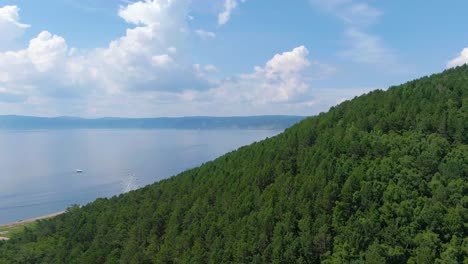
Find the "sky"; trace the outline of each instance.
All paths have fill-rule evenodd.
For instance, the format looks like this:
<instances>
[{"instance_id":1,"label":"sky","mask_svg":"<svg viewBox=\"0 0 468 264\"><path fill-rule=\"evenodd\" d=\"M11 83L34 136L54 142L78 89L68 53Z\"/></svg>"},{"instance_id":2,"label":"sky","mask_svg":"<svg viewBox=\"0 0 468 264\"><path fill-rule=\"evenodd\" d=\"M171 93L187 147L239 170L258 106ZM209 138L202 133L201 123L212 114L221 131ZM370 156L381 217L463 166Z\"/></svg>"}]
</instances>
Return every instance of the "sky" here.
<instances>
[{"instance_id":1,"label":"sky","mask_svg":"<svg viewBox=\"0 0 468 264\"><path fill-rule=\"evenodd\" d=\"M297 115L311 116L326 111L332 106L375 89L382 89L468 63L468 37L466 33L468 1L462 0L441 1L327 0L147 0L138 1L120 0L0 0L0 114L96 117L112 116L129 117L192 116Z\"/></svg>"}]
</instances>

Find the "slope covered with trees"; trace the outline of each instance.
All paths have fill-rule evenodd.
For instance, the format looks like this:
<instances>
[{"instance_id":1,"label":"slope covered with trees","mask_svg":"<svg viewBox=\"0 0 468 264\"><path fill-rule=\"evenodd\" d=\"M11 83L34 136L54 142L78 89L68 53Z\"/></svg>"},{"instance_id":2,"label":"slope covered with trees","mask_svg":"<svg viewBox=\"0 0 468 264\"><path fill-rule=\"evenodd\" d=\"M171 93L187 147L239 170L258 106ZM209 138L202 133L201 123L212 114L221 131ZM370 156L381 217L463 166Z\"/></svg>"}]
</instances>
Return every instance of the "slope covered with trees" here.
<instances>
[{"instance_id":1,"label":"slope covered with trees","mask_svg":"<svg viewBox=\"0 0 468 264\"><path fill-rule=\"evenodd\" d=\"M468 65L382 91L378 90L343 103L315 117L308 118L277 136L240 149L174 177L111 199L99 199L87 206L70 208L67 213L48 221L42 221L34 230L27 230L10 241L0 243L0 263L144 263L418 263L467 263L468 251L467 225L468 219Z\"/></svg>"}]
</instances>

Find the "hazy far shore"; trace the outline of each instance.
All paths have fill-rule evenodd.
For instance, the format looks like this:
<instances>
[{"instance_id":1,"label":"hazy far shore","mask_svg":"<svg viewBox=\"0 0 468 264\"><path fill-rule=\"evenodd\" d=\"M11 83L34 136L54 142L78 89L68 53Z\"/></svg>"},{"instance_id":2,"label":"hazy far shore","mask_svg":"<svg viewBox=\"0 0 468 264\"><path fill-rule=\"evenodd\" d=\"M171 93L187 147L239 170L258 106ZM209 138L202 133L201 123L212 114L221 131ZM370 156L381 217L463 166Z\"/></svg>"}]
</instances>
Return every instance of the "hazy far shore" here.
<instances>
[{"instance_id":1,"label":"hazy far shore","mask_svg":"<svg viewBox=\"0 0 468 264\"><path fill-rule=\"evenodd\" d=\"M244 116L222 117L199 116L183 117L134 118L104 118L90 119L75 117L38 117L30 116L0 115L0 130L12 130L57 129L188 129L192 130L227 129L248 129L271 130L280 130L285 129L306 118L303 116L269 115L265 116Z\"/></svg>"}]
</instances>

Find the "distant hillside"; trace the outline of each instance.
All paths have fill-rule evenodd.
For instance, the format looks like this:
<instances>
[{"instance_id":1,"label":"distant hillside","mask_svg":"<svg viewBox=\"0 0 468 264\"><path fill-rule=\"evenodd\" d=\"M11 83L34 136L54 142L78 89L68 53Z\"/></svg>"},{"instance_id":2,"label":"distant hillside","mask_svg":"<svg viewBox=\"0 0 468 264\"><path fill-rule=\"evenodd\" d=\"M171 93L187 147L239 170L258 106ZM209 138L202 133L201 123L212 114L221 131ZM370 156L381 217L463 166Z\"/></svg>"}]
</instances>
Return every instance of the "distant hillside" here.
<instances>
[{"instance_id":1,"label":"distant hillside","mask_svg":"<svg viewBox=\"0 0 468 264\"><path fill-rule=\"evenodd\" d=\"M78 129L82 128L99 129L201 129L284 129L304 119L304 117L298 116L256 116L234 117L190 117L164 118L110 118L88 119L73 117L57 117L51 118L24 116L5 115L0 117L0 129Z\"/></svg>"},{"instance_id":2,"label":"distant hillside","mask_svg":"<svg viewBox=\"0 0 468 264\"><path fill-rule=\"evenodd\" d=\"M15 236L8 242L0 242L0 263L107 263L399 263L468 263L468 66L463 66L382 91L378 90L331 108L329 112L306 119L277 136L245 147L171 178L110 199L100 199L82 208L72 207L66 213Z\"/></svg>"}]
</instances>

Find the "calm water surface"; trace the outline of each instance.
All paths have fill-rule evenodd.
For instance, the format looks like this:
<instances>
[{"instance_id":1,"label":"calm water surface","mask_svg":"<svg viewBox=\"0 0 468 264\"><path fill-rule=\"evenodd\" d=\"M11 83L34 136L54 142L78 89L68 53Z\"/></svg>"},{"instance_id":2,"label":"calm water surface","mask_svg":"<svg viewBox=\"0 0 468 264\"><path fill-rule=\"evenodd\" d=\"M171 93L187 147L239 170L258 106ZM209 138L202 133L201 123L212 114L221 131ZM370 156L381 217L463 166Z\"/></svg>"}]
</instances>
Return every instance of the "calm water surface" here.
<instances>
[{"instance_id":1,"label":"calm water surface","mask_svg":"<svg viewBox=\"0 0 468 264\"><path fill-rule=\"evenodd\" d=\"M62 210L73 204L85 204L99 197L110 197L166 178L215 158L237 148L277 134L281 131L257 130L40 130L38 131L0 131L0 224L21 220ZM83 173L76 173L77 169L83 170Z\"/></svg>"}]
</instances>

